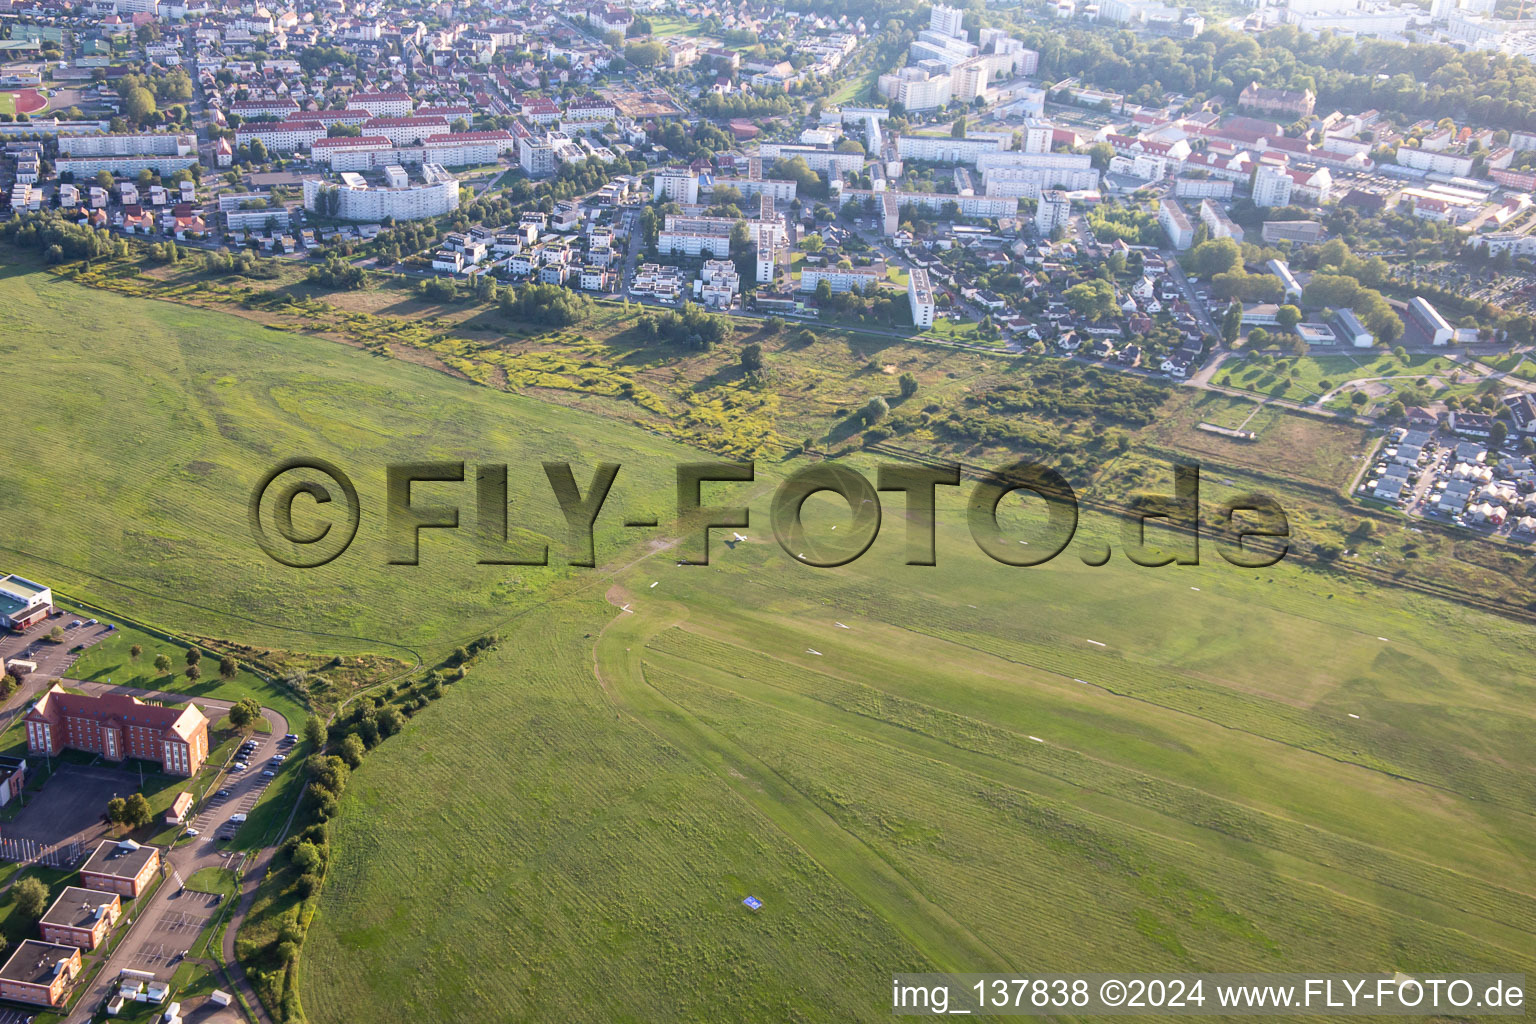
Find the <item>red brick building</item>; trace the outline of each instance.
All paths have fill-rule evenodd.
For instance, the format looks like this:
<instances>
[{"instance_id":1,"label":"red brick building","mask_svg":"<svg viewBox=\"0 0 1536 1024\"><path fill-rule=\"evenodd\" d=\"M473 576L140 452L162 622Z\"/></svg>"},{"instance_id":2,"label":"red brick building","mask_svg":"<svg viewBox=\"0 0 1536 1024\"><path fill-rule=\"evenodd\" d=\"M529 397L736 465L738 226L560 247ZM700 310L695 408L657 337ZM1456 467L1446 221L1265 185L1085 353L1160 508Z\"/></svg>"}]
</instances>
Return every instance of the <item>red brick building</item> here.
<instances>
[{"instance_id":1,"label":"red brick building","mask_svg":"<svg viewBox=\"0 0 1536 1024\"><path fill-rule=\"evenodd\" d=\"M26 939L0 969L0 998L44 1006L62 1006L71 982L81 969L82 961L80 948Z\"/></svg>"},{"instance_id":2,"label":"red brick building","mask_svg":"<svg viewBox=\"0 0 1536 1024\"><path fill-rule=\"evenodd\" d=\"M24 717L29 754L56 756L66 748L98 753L111 762L131 757L159 762L167 774L190 776L198 770L208 755L207 718L192 704L179 709L146 704L131 695L109 694L98 697L67 692L56 683Z\"/></svg>"},{"instance_id":3,"label":"red brick building","mask_svg":"<svg viewBox=\"0 0 1536 1024\"><path fill-rule=\"evenodd\" d=\"M92 950L104 941L121 914L121 897L116 893L70 886L65 889L45 913L39 923L41 935L44 941L64 945L73 945L85 950Z\"/></svg>"},{"instance_id":4,"label":"red brick building","mask_svg":"<svg viewBox=\"0 0 1536 1024\"><path fill-rule=\"evenodd\" d=\"M104 840L80 870L80 881L84 887L135 898L148 887L160 862L158 847L143 845L126 839L119 841Z\"/></svg>"}]
</instances>

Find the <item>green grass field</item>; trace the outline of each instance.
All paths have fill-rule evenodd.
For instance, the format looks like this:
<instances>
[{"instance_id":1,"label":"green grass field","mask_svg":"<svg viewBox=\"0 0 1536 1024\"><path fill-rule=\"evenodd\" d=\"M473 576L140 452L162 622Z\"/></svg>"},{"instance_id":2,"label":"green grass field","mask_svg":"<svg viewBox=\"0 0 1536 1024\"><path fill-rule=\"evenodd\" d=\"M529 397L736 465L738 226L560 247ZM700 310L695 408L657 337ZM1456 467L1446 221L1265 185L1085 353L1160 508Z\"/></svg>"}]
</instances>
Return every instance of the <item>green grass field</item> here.
<instances>
[{"instance_id":1,"label":"green grass field","mask_svg":"<svg viewBox=\"0 0 1536 1024\"><path fill-rule=\"evenodd\" d=\"M674 503L675 464L698 454L638 431L623 431L591 415L462 383L430 370L220 314L160 302L135 300L12 269L0 270L0 298L10 326L0 337L10 394L33 400L48 411L20 430L25 459L0 478L0 558L7 570L47 580L59 591L159 627L317 653L372 651L413 663L416 651L444 652L537 604L551 584L579 573L567 565L566 530L540 462L569 460L584 494L598 460L623 465L597 526L597 556L605 558L636 536L619 525L625 515L665 515ZM290 456L324 457L354 478L362 506L358 537L346 553L321 569L293 570L271 561L252 538L248 502L262 473ZM384 510L387 466L428 460L467 461L464 484L416 484L416 502L459 504L464 530L423 531L419 566L391 565ZM509 529L514 544L550 537L551 567L483 566L474 534L475 471L478 464L508 465ZM88 673L126 682L128 664L108 645L81 664ZM318 522L316 506L302 498L294 514L304 530ZM36 346L43 333L59 338L59 345ZM152 654L133 676L144 680Z\"/></svg>"},{"instance_id":2,"label":"green grass field","mask_svg":"<svg viewBox=\"0 0 1536 1024\"><path fill-rule=\"evenodd\" d=\"M899 969L1008 970L1093 964L1106 969L1277 970L1325 963L1362 971L1530 963L1536 916L1528 682L1516 682L1533 643L1528 629L1447 606L1386 596L1301 570L1242 572L1220 562L1158 572L1116 561L1091 570L1069 556L1040 569L1006 569L974 553L950 501L937 569L902 566L899 528L847 570L799 568L760 528L709 568L681 567L661 554L617 576L616 608L582 600L541 611L535 633L476 674L354 777L335 841L339 851L306 949L305 1006L316 1020L338 1020L349 1006L404 1021L445 1000L471 1018L551 1012L568 1019L880 1019L886 974ZM474 721L478 744L456 758L441 754ZM738 904L749 893L767 904L754 916ZM600 629L594 673L584 636ZM657 987L612 982L661 976Z\"/></svg>"},{"instance_id":3,"label":"green grass field","mask_svg":"<svg viewBox=\"0 0 1536 1024\"><path fill-rule=\"evenodd\" d=\"M676 461L701 457L618 420L469 384L420 367L218 314L84 290L39 274L0 276L9 384L41 413L23 432L29 463L0 475L0 521L9 567L169 629L305 650L439 653L493 629L502 642L365 761L347 786L297 984L310 1021L504 1020L885 1020L892 970L1536 970L1536 786L1530 627L1425 597L1297 567L1239 571L1205 542L1200 567L1133 567L1112 524L1088 511L1072 549L1045 567L1011 569L979 555L964 524L964 490L941 489L938 567L904 566L900 496L887 493L881 539L845 569L811 570L773 544L765 513L780 467L759 462L757 482L711 489L708 501L752 506L749 540L730 550L716 534L710 567L681 567L659 532L624 531L621 516L667 512ZM421 567L386 565L381 473L390 459L492 458L513 464L515 512L559 549L563 533L537 464L544 457L625 464L598 531L598 571L477 565L469 537L426 536ZM357 544L324 570L279 569L256 550L244 518L250 485L278 457L318 453L353 471L366 506ZM1279 417L1228 463L1326 485L1347 471L1359 428ZM1231 445L1192 426L1236 411L1235 399L1179 394L1147 437L1171 448ZM831 545L848 525L818 497L806 506L814 545ZM472 516L472 486L424 484L418 500L456 501ZM1107 541L1117 553L1100 569L1076 557ZM1210 498L1248 485L1234 468ZM1029 520L1010 507L1007 524L1024 541Z\"/></svg>"},{"instance_id":4,"label":"green grass field","mask_svg":"<svg viewBox=\"0 0 1536 1024\"><path fill-rule=\"evenodd\" d=\"M1439 375L1444 377L1444 386L1432 389L1439 397L1457 390L1448 382L1451 375L1464 368L1442 356L1426 354L1410 354L1405 361L1386 351L1373 350L1357 355L1314 355L1295 358L1277 358L1265 366L1253 359L1228 360L1215 375L1214 383L1305 403L1313 402L1329 389L1338 387L1348 381L1366 378L1391 378L1410 383ZM1471 387L1463 387L1461 393L1469 392Z\"/></svg>"}]
</instances>

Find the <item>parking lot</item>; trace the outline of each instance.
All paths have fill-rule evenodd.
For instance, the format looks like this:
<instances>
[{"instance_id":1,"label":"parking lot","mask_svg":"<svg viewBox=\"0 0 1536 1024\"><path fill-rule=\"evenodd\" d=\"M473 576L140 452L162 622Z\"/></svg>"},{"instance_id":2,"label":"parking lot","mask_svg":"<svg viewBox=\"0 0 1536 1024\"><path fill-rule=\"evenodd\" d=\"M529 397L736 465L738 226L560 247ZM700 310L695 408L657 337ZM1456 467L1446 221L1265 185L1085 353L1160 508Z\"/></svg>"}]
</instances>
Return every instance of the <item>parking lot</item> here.
<instances>
[{"instance_id":1,"label":"parking lot","mask_svg":"<svg viewBox=\"0 0 1536 1024\"><path fill-rule=\"evenodd\" d=\"M33 1018L33 1012L10 1008L0 1008L0 1024L29 1024Z\"/></svg>"},{"instance_id":2,"label":"parking lot","mask_svg":"<svg viewBox=\"0 0 1536 1024\"><path fill-rule=\"evenodd\" d=\"M114 796L125 796L139 790L138 773L130 768L104 764L86 766L55 761L55 773L41 791L27 794L25 806L5 830L6 837L30 839L47 846L73 839L88 840L104 833L106 828L104 817L108 803Z\"/></svg>"},{"instance_id":3,"label":"parking lot","mask_svg":"<svg viewBox=\"0 0 1536 1024\"><path fill-rule=\"evenodd\" d=\"M264 775L267 770L277 771L281 765L272 763L272 758L292 748L282 737L257 735L250 737L256 746L244 748L248 753L247 768L241 771L231 770L220 782L219 787L208 798L199 812L189 824L205 841L218 842L220 835L234 835L240 823L229 823L230 816L249 815L272 780Z\"/></svg>"},{"instance_id":4,"label":"parking lot","mask_svg":"<svg viewBox=\"0 0 1536 1024\"><path fill-rule=\"evenodd\" d=\"M65 675L84 649L110 636L113 631L112 624L99 622L94 625L87 625L85 620L63 610L21 634L7 632L0 635L0 662L15 659L36 662L38 675L53 678ZM50 642L47 638L55 626L64 629L64 640L59 643Z\"/></svg>"}]
</instances>

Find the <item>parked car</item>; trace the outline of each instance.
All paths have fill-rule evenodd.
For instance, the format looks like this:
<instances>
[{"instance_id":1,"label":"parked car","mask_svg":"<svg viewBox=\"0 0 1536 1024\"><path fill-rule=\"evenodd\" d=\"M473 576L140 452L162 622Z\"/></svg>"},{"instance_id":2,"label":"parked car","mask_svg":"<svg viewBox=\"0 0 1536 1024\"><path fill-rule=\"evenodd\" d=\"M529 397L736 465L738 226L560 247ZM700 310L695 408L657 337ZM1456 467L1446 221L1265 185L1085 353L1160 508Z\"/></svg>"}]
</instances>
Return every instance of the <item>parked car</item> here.
<instances>
[{"instance_id":1,"label":"parked car","mask_svg":"<svg viewBox=\"0 0 1536 1024\"><path fill-rule=\"evenodd\" d=\"M193 828L188 828L185 834L189 837L196 837L200 835L200 830Z\"/></svg>"},{"instance_id":2,"label":"parked car","mask_svg":"<svg viewBox=\"0 0 1536 1024\"><path fill-rule=\"evenodd\" d=\"M275 777L276 772L271 769L267 769L262 772L262 777L267 778L271 778Z\"/></svg>"}]
</instances>

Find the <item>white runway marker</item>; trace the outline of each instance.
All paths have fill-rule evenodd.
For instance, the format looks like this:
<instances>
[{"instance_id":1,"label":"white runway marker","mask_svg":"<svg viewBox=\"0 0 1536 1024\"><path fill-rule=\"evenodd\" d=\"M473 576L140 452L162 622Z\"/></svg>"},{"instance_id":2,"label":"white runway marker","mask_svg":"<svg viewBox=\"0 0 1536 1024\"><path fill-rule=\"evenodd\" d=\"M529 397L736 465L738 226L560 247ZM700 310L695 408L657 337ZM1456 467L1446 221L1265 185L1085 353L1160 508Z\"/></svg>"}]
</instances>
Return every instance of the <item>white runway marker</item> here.
<instances>
[{"instance_id":1,"label":"white runway marker","mask_svg":"<svg viewBox=\"0 0 1536 1024\"><path fill-rule=\"evenodd\" d=\"M654 581L651 585L650 583L650 588L655 588L659 583L659 581Z\"/></svg>"},{"instance_id":2,"label":"white runway marker","mask_svg":"<svg viewBox=\"0 0 1536 1024\"><path fill-rule=\"evenodd\" d=\"M1380 637L1376 638L1380 641L1385 642L1391 642L1385 637Z\"/></svg>"},{"instance_id":3,"label":"white runway marker","mask_svg":"<svg viewBox=\"0 0 1536 1024\"><path fill-rule=\"evenodd\" d=\"M1349 717L1353 719L1358 719L1361 717L1358 715L1353 713L1349 713Z\"/></svg>"},{"instance_id":4,"label":"white runway marker","mask_svg":"<svg viewBox=\"0 0 1536 1024\"><path fill-rule=\"evenodd\" d=\"M1033 741L1039 743L1044 743L1043 739L1029 734L1028 738Z\"/></svg>"},{"instance_id":5,"label":"white runway marker","mask_svg":"<svg viewBox=\"0 0 1536 1024\"><path fill-rule=\"evenodd\" d=\"M1196 592L1200 591L1200 588L1196 587L1190 587L1191 590Z\"/></svg>"},{"instance_id":6,"label":"white runway marker","mask_svg":"<svg viewBox=\"0 0 1536 1024\"><path fill-rule=\"evenodd\" d=\"M1092 685L1088 681L1075 677L1073 681L1083 685Z\"/></svg>"},{"instance_id":7,"label":"white runway marker","mask_svg":"<svg viewBox=\"0 0 1536 1024\"><path fill-rule=\"evenodd\" d=\"M1086 642L1097 646L1104 647L1108 646L1104 643L1091 639L1087 639Z\"/></svg>"}]
</instances>

